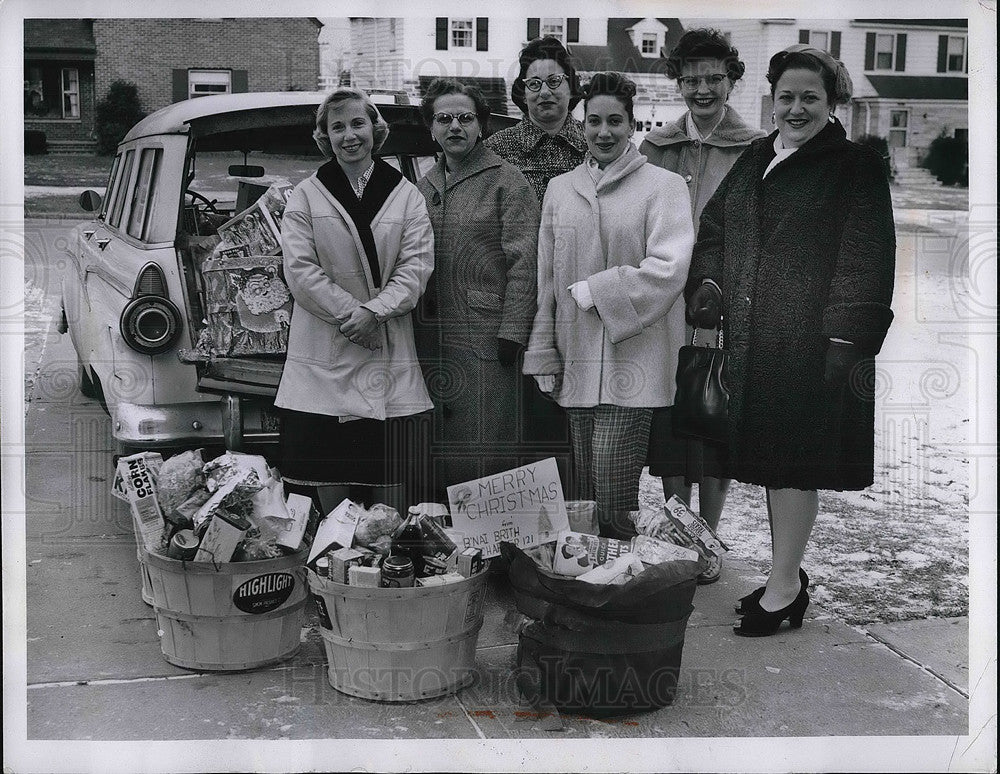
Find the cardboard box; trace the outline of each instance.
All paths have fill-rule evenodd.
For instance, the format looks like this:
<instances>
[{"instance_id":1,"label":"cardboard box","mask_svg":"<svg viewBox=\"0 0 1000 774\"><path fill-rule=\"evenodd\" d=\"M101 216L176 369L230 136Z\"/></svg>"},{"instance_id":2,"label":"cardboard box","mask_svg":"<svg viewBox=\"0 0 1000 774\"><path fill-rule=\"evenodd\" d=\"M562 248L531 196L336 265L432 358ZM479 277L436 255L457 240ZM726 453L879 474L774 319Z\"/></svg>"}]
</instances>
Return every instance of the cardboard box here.
<instances>
[{"instance_id":1,"label":"cardboard box","mask_svg":"<svg viewBox=\"0 0 1000 774\"><path fill-rule=\"evenodd\" d=\"M353 565L348 567L348 581L350 586L368 587L377 588L381 587L381 570L377 567L358 565Z\"/></svg>"},{"instance_id":2,"label":"cardboard box","mask_svg":"<svg viewBox=\"0 0 1000 774\"><path fill-rule=\"evenodd\" d=\"M353 543L355 531L363 509L348 499L345 499L321 521L314 539L307 562L311 564L314 559L332 549L350 548Z\"/></svg>"},{"instance_id":3,"label":"cardboard box","mask_svg":"<svg viewBox=\"0 0 1000 774\"><path fill-rule=\"evenodd\" d=\"M146 452L119 459L117 470L121 477L123 489L126 493L138 535L147 551L153 552L162 547L164 539L165 518L156 496L154 463ZM163 463L160 455L154 455Z\"/></svg>"},{"instance_id":4,"label":"cardboard box","mask_svg":"<svg viewBox=\"0 0 1000 774\"><path fill-rule=\"evenodd\" d=\"M570 531L560 532L557 540L553 565L553 571L562 575L579 576L593 568L615 559L624 554L631 553L631 542Z\"/></svg>"},{"instance_id":5,"label":"cardboard box","mask_svg":"<svg viewBox=\"0 0 1000 774\"><path fill-rule=\"evenodd\" d=\"M341 548L326 554L330 562L329 575L330 580L340 583L347 584L349 568L353 566L359 566L363 564L364 556L362 552L349 548Z\"/></svg>"},{"instance_id":6,"label":"cardboard box","mask_svg":"<svg viewBox=\"0 0 1000 774\"><path fill-rule=\"evenodd\" d=\"M463 576L457 573L445 573L445 574L429 576L415 579L415 585L421 587L426 587L439 586L464 580Z\"/></svg>"},{"instance_id":7,"label":"cardboard box","mask_svg":"<svg viewBox=\"0 0 1000 774\"><path fill-rule=\"evenodd\" d=\"M457 572L464 577L471 577L481 572L483 568L483 561L481 549L473 548L469 547L457 555Z\"/></svg>"},{"instance_id":8,"label":"cardboard box","mask_svg":"<svg viewBox=\"0 0 1000 774\"><path fill-rule=\"evenodd\" d=\"M286 507L292 519L285 520L285 529L279 532L276 540L277 544L294 550L298 548L304 535L312 505L312 499L300 494L292 493L287 496ZM273 520L272 525L278 520Z\"/></svg>"},{"instance_id":9,"label":"cardboard box","mask_svg":"<svg viewBox=\"0 0 1000 774\"><path fill-rule=\"evenodd\" d=\"M204 562L225 563L231 560L237 546L251 527L250 522L244 518L222 511L217 511L211 518L203 535L197 552L194 558L195 562Z\"/></svg>"},{"instance_id":10,"label":"cardboard box","mask_svg":"<svg viewBox=\"0 0 1000 774\"><path fill-rule=\"evenodd\" d=\"M709 526L701 519L678 497L674 495L666 502L665 511L675 542L690 546L705 558L720 557L728 551L728 547L723 543Z\"/></svg>"}]
</instances>

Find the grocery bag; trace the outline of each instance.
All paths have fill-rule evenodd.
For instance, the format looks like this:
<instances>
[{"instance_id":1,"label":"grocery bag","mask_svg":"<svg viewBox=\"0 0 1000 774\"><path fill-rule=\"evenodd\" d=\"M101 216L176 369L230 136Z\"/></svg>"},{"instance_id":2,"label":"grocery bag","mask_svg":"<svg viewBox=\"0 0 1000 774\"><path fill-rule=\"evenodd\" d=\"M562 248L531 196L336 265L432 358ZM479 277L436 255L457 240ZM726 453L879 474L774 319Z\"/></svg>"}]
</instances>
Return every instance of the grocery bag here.
<instances>
[{"instance_id":1,"label":"grocery bag","mask_svg":"<svg viewBox=\"0 0 1000 774\"><path fill-rule=\"evenodd\" d=\"M501 554L509 565L508 572L518 611L533 620L520 630L517 654L517 684L524 700L537 708L550 708L597 718L657 709L672 704L675 695L687 622L692 609L697 575L704 568L701 561L676 561L652 566L624 585L594 585L555 575L541 568L512 543L501 543Z\"/></svg>"}]
</instances>

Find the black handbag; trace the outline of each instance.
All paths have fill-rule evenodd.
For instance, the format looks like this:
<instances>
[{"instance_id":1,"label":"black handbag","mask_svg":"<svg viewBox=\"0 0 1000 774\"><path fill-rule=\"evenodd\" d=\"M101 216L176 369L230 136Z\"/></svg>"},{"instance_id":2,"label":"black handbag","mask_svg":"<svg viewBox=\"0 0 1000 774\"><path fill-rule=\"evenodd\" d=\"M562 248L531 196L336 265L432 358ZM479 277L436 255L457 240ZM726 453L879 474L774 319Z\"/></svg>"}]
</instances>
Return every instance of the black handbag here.
<instances>
[{"instance_id":1,"label":"black handbag","mask_svg":"<svg viewBox=\"0 0 1000 774\"><path fill-rule=\"evenodd\" d=\"M729 393L725 380L725 368L727 354L723 348L722 323L720 319L717 348L697 346L697 327L693 332L691 345L682 346L679 352L678 367L676 379L677 388L673 412L675 433L679 436L716 442L725 442L728 438L728 415Z\"/></svg>"}]
</instances>

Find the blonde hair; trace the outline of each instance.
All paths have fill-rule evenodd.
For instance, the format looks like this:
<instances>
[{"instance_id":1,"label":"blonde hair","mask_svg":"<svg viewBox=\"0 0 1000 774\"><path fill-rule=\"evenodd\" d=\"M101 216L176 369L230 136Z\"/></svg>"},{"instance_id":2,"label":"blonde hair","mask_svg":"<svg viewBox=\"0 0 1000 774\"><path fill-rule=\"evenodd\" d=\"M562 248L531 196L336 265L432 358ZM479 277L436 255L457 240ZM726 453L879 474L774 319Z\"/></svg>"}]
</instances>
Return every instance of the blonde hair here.
<instances>
[{"instance_id":1,"label":"blonde hair","mask_svg":"<svg viewBox=\"0 0 1000 774\"><path fill-rule=\"evenodd\" d=\"M360 101L364 106L373 126L373 153L377 152L385 142L389 134L389 127L367 93L360 89L351 87L340 87L328 94L317 110L316 121L316 127L313 133L313 137L322 154L327 158L331 158L335 155L329 139L328 128L328 114L331 107L350 100Z\"/></svg>"}]
</instances>

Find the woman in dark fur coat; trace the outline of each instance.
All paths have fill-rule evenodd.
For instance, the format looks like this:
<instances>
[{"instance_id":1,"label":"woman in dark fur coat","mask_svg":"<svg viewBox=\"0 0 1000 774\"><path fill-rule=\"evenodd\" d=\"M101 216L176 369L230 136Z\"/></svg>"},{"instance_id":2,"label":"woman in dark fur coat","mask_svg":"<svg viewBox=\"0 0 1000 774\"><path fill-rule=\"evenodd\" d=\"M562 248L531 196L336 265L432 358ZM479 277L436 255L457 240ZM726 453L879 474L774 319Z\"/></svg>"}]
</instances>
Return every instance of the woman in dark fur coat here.
<instances>
[{"instance_id":1,"label":"woman in dark fur coat","mask_svg":"<svg viewBox=\"0 0 1000 774\"><path fill-rule=\"evenodd\" d=\"M773 565L766 585L741 600L736 610L744 615L735 632L746 637L774 634L785 619L798 628L808 603L808 578L799 566L818 511L817 489L858 490L873 484L874 450L874 361L890 325L895 255L895 238L890 196L881 158L873 151L849 141L833 111L850 99L852 85L846 69L826 52L798 43L771 58L767 75L774 101L776 132L750 144L703 211L687 289L688 314L699 327L714 327L722 313L730 359L726 376L730 391L730 473L736 480L766 486L772 541Z\"/></svg>"}]
</instances>

